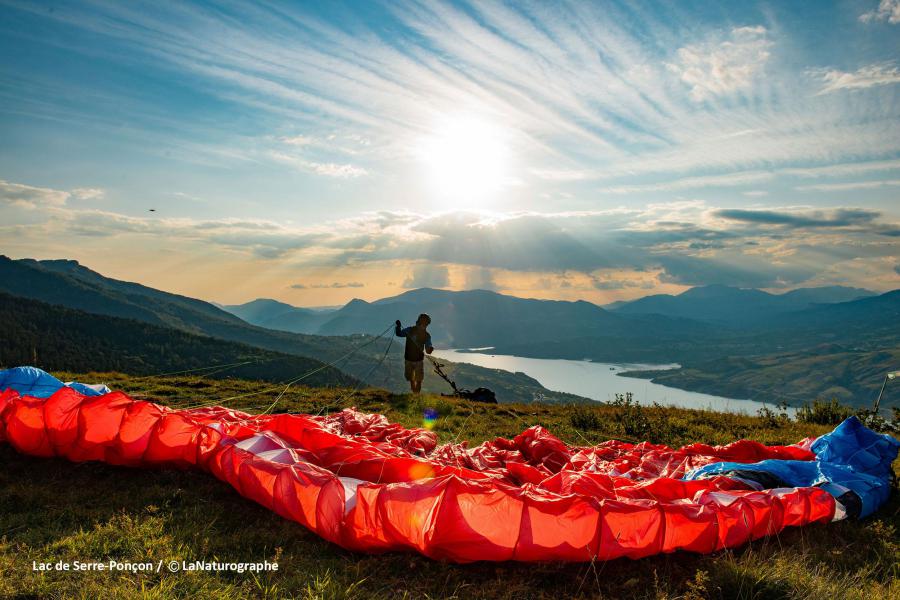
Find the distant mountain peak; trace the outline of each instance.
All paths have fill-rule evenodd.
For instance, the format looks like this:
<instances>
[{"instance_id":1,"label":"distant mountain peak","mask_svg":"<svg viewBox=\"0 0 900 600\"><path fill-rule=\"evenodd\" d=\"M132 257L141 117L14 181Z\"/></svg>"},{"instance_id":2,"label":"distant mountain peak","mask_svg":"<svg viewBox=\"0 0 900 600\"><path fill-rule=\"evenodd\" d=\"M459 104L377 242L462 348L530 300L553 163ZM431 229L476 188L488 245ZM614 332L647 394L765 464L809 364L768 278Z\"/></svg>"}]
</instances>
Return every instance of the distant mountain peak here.
<instances>
[{"instance_id":1,"label":"distant mountain peak","mask_svg":"<svg viewBox=\"0 0 900 600\"><path fill-rule=\"evenodd\" d=\"M689 289L678 295L682 298L704 298L727 297L750 296L755 296L759 297L770 296L767 292L752 288L742 288L718 284L711 284L703 286L697 286Z\"/></svg>"}]
</instances>

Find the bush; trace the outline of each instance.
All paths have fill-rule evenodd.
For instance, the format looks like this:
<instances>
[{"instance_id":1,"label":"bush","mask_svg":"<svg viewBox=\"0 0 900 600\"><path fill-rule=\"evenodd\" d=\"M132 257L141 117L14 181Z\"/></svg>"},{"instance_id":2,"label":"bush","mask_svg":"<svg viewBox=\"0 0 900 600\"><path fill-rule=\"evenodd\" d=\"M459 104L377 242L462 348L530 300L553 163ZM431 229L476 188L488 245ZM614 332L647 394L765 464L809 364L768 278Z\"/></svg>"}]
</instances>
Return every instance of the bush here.
<instances>
[{"instance_id":1,"label":"bush","mask_svg":"<svg viewBox=\"0 0 900 600\"><path fill-rule=\"evenodd\" d=\"M602 426L602 422L600 416L588 406L575 406L569 416L569 420L572 426L578 430L599 430Z\"/></svg>"},{"instance_id":2,"label":"bush","mask_svg":"<svg viewBox=\"0 0 900 600\"><path fill-rule=\"evenodd\" d=\"M622 409L616 413L616 419L622 426L625 434L637 438L643 438L652 430L652 426L641 405L634 401L632 393L616 394L615 399L611 404Z\"/></svg>"},{"instance_id":3,"label":"bush","mask_svg":"<svg viewBox=\"0 0 900 600\"><path fill-rule=\"evenodd\" d=\"M816 400L810 406L807 402L797 410L796 417L797 421L814 424L827 425L834 425L838 424L850 416L854 414L853 409L839 403L836 399L832 399L831 401L827 402Z\"/></svg>"},{"instance_id":4,"label":"bush","mask_svg":"<svg viewBox=\"0 0 900 600\"><path fill-rule=\"evenodd\" d=\"M900 433L900 420L897 419L898 413L897 408L894 406L894 417L893 421L886 420L885 418L869 409L861 409L856 414L857 418L867 427L877 432L895 434Z\"/></svg>"},{"instance_id":5,"label":"bush","mask_svg":"<svg viewBox=\"0 0 900 600\"><path fill-rule=\"evenodd\" d=\"M764 420L766 427L774 428L786 425L790 419L787 413L787 403L783 401L775 406L778 412L769 408L768 406L764 406L756 412L759 417Z\"/></svg>"}]
</instances>

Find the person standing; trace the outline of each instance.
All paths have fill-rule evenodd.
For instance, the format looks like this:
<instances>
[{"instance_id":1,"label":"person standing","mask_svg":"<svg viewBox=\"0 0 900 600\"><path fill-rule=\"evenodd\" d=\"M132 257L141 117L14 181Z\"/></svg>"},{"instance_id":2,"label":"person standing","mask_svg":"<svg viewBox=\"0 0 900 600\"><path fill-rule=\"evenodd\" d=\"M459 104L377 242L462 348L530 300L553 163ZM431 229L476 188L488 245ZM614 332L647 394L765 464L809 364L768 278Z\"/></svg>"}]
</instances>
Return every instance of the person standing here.
<instances>
[{"instance_id":1,"label":"person standing","mask_svg":"<svg viewBox=\"0 0 900 600\"><path fill-rule=\"evenodd\" d=\"M414 326L403 328L399 319L395 323L395 336L406 338L405 352L404 356L405 360L404 375L410 386L412 393L416 394L420 393L424 374L424 363L425 353L430 354L434 351L431 336L426 329L431 323L430 315L422 313L418 318Z\"/></svg>"}]
</instances>

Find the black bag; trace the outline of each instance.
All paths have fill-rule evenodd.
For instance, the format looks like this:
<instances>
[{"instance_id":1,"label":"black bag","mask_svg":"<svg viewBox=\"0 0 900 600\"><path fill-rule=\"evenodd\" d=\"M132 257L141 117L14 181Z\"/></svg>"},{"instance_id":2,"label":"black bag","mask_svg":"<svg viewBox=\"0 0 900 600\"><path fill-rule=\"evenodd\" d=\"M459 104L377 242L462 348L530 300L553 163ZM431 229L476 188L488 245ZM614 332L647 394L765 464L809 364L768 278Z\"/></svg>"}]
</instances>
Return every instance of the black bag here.
<instances>
[{"instance_id":1,"label":"black bag","mask_svg":"<svg viewBox=\"0 0 900 600\"><path fill-rule=\"evenodd\" d=\"M478 402L496 404L498 403L494 392L487 388L480 387L473 391L465 390L460 393L460 396L471 401Z\"/></svg>"}]
</instances>

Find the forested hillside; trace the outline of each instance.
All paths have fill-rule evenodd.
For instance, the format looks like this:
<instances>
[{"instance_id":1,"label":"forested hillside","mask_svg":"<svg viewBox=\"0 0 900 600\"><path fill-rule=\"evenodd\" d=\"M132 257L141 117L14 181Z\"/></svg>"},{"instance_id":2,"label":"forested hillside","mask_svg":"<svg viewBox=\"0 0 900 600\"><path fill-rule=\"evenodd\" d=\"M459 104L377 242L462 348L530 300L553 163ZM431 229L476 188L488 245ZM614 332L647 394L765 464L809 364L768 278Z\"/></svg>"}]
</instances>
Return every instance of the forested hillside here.
<instances>
[{"instance_id":1,"label":"forested hillside","mask_svg":"<svg viewBox=\"0 0 900 600\"><path fill-rule=\"evenodd\" d=\"M133 320L91 314L0 293L0 366L8 367L28 364L47 369L60 369L86 371L117 371L139 375L145 375L203 369L214 377L237 377L273 381L282 381L324 367L323 363L313 359L272 352L250 346L152 325ZM334 368L326 368L303 381L308 385L354 385L358 380Z\"/></svg>"}]
</instances>

